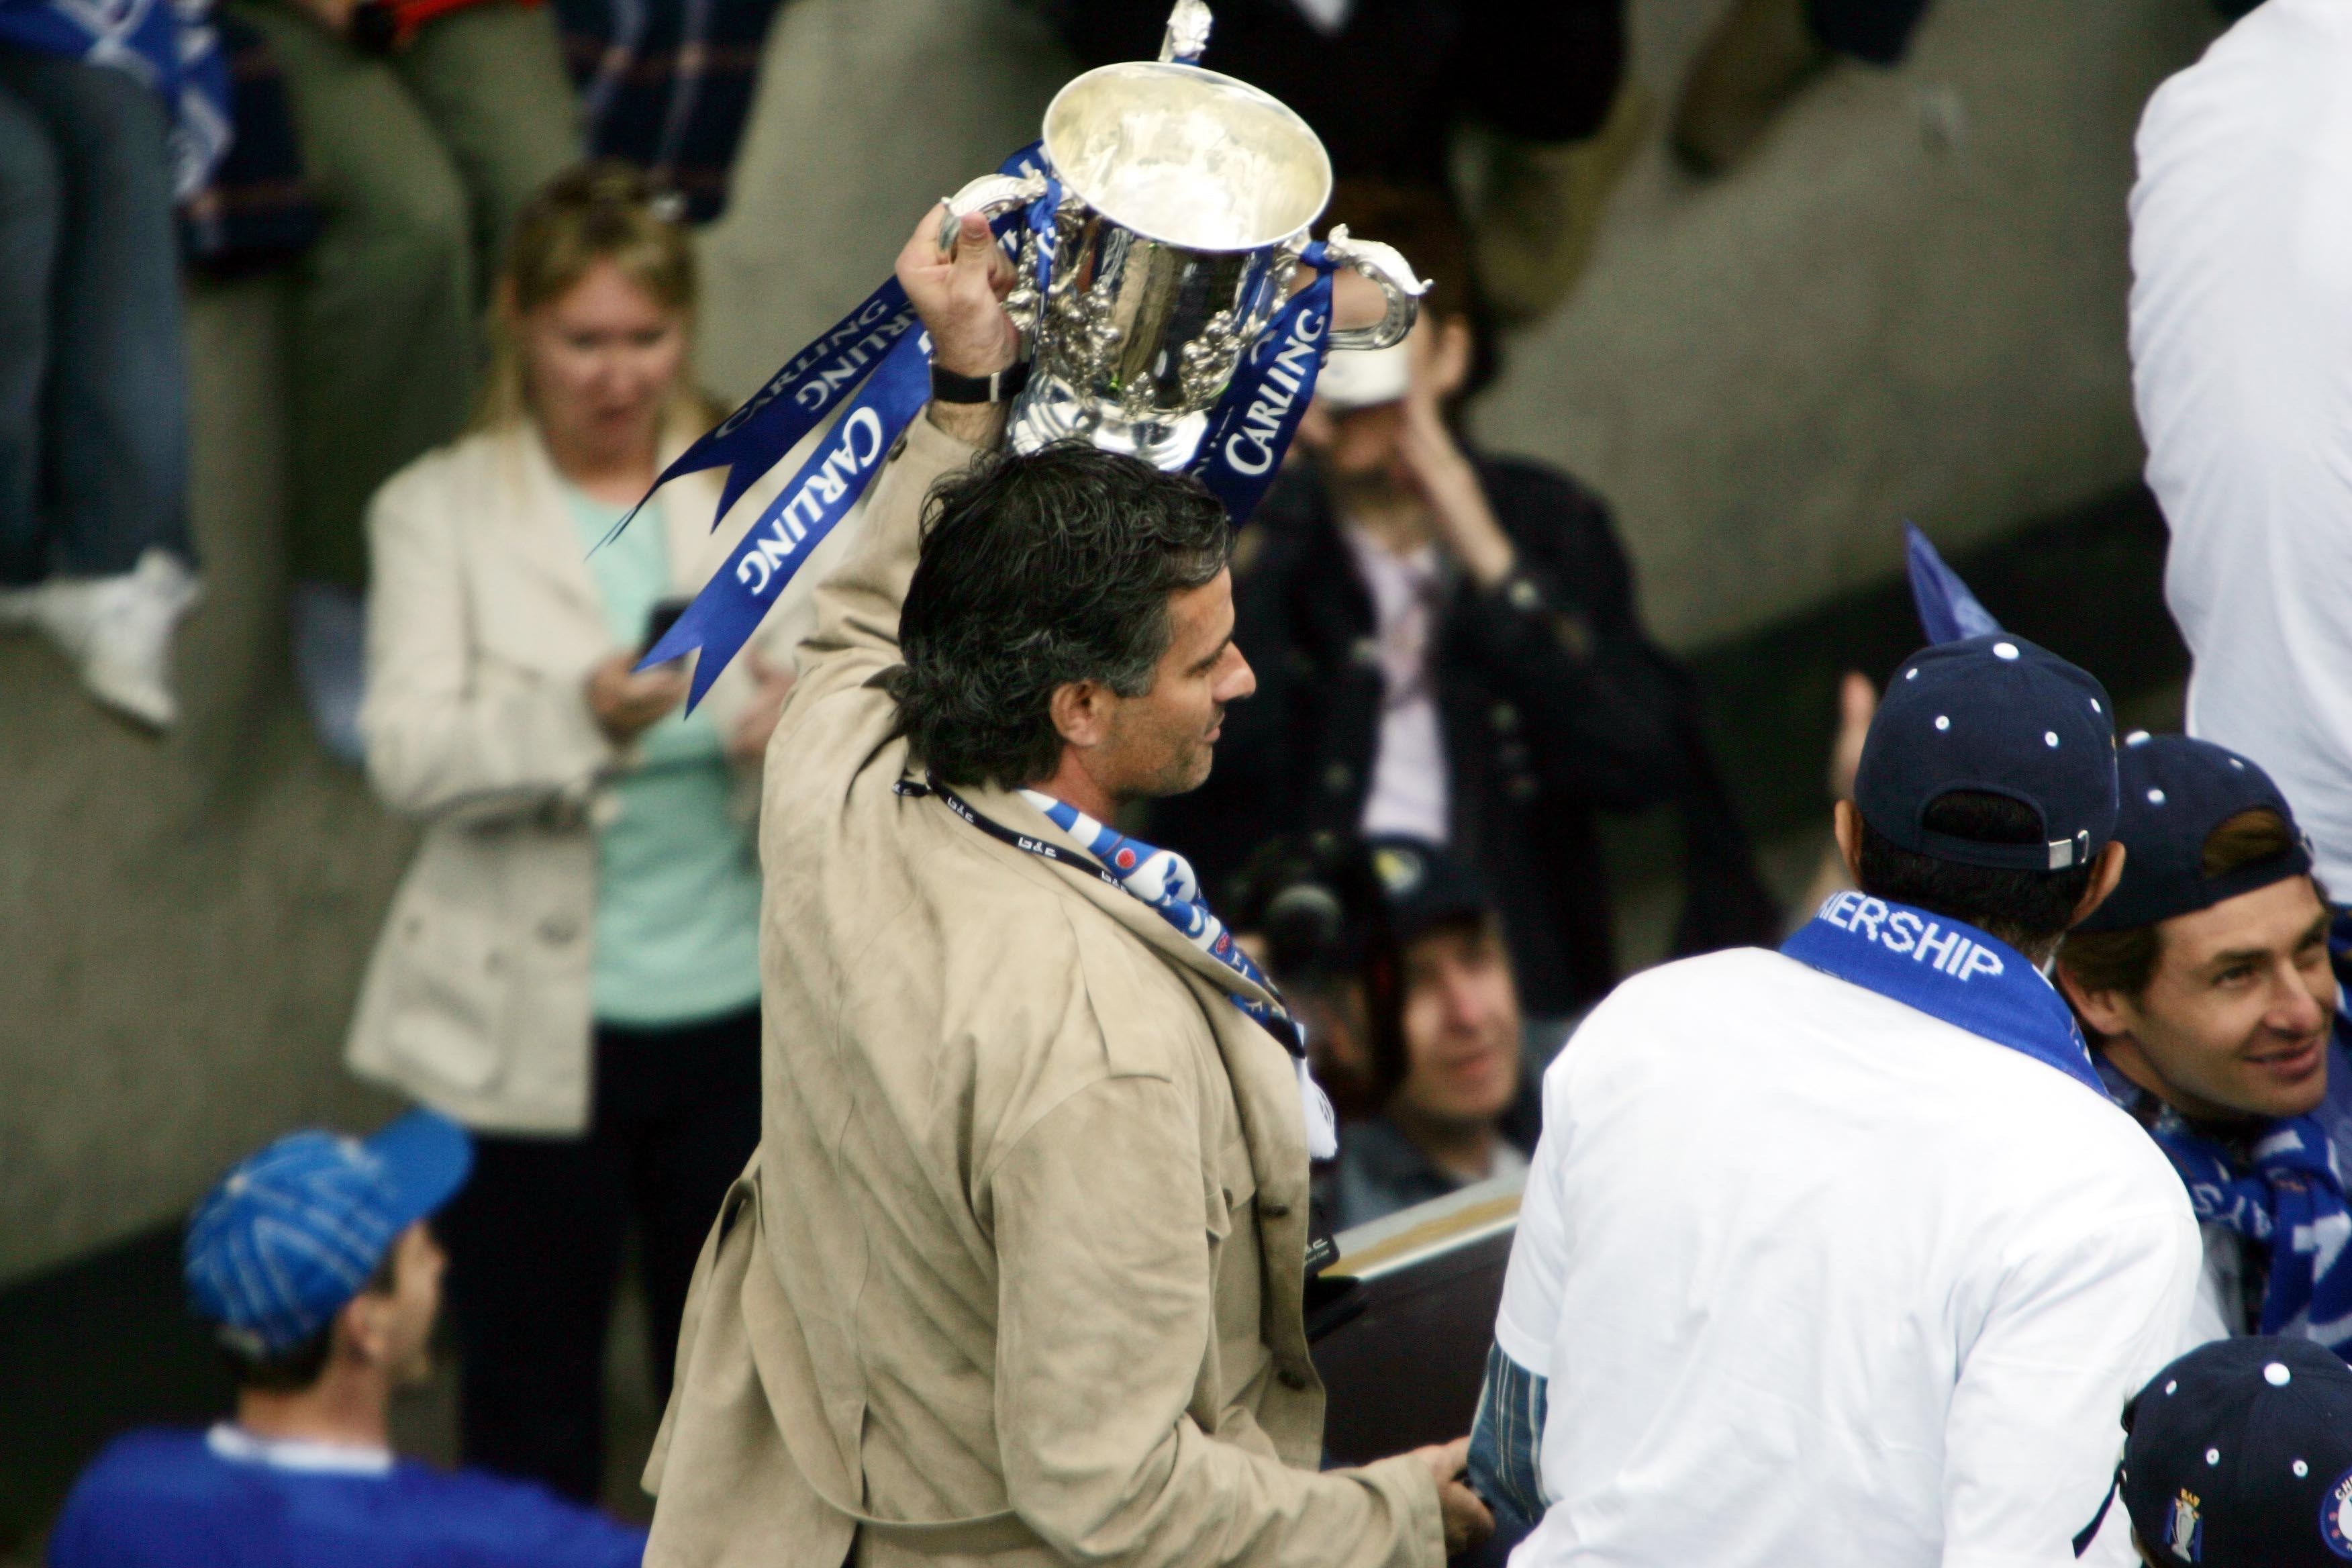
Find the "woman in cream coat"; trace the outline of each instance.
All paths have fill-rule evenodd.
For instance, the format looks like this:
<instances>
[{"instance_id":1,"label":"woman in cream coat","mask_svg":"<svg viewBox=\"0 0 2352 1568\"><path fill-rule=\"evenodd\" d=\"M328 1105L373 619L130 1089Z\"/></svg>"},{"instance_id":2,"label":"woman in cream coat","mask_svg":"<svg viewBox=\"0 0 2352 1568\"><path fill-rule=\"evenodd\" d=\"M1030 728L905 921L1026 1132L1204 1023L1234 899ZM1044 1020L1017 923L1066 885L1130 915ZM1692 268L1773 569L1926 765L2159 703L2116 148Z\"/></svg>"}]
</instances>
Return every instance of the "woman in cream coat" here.
<instances>
[{"instance_id":1,"label":"woman in cream coat","mask_svg":"<svg viewBox=\"0 0 2352 1568\"><path fill-rule=\"evenodd\" d=\"M561 178L520 218L493 324L497 353L475 432L395 475L372 503L369 689L362 717L371 778L382 798L425 826L367 975L348 1053L353 1069L460 1119L478 1134L474 1176L442 1218L462 1366L461 1426L466 1459L593 1500L602 1488L602 1350L629 1221L635 1221L656 1388L666 1394L687 1280L719 1201L756 1145L759 1126L758 879L741 773L756 768L790 679L751 651L684 718L685 664L634 674L654 605L698 588L740 529L711 534L715 475L677 481L620 537L593 549L679 448L711 421L687 373L695 277L687 237L651 211L641 178L619 165L593 165Z\"/></svg>"}]
</instances>

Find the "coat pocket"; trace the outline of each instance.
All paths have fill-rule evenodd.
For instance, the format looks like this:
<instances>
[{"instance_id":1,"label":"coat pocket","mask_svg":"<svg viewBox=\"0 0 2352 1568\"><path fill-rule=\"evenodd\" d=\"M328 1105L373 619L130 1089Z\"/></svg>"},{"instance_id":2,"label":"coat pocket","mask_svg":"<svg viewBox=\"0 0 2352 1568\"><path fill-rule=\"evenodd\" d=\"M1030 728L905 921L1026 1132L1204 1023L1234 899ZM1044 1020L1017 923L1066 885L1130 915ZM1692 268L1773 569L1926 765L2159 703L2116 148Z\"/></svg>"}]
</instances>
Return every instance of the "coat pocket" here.
<instances>
[{"instance_id":1,"label":"coat pocket","mask_svg":"<svg viewBox=\"0 0 2352 1568\"><path fill-rule=\"evenodd\" d=\"M500 923L484 913L444 906L405 909L395 914L384 1043L389 1055L433 1080L468 1095L487 1089L505 1070L509 1047L509 1016L514 989L510 957L500 937Z\"/></svg>"}]
</instances>

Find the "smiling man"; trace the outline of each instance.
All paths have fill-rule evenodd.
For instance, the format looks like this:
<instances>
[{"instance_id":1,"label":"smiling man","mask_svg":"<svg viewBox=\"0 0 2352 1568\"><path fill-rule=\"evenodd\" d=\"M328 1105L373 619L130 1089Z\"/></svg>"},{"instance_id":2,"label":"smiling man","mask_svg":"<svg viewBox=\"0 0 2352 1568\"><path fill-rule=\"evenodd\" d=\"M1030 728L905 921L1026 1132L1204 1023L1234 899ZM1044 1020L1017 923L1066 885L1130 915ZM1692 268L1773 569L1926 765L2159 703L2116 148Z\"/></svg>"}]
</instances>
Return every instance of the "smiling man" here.
<instances>
[{"instance_id":1,"label":"smiling man","mask_svg":"<svg viewBox=\"0 0 2352 1568\"><path fill-rule=\"evenodd\" d=\"M2352 1209L2347 1205L2341 1152L2352 1146L2352 1056L2327 944L2331 911L2313 875L2310 850L2276 785L2253 763L2208 742L2135 734L2120 751L2122 807L2116 834L2129 852L2116 893L2065 941L2057 963L2062 987L2095 1044L2113 1095L2145 1124L2180 1173L2205 1233L2206 1261L2193 1328L2199 1341L2255 1331L2306 1336L2342 1354L2352 1352Z\"/></svg>"}]
</instances>

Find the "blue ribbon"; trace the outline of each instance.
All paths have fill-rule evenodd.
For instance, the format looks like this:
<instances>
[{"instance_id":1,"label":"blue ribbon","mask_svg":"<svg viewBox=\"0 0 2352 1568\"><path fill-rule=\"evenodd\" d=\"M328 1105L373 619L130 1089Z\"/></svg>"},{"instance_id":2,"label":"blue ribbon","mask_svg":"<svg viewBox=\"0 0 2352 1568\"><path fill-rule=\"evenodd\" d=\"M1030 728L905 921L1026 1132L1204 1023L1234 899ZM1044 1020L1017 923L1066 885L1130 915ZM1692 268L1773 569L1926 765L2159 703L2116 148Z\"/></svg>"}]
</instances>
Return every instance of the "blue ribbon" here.
<instances>
[{"instance_id":1,"label":"blue ribbon","mask_svg":"<svg viewBox=\"0 0 2352 1568\"><path fill-rule=\"evenodd\" d=\"M1330 332L1333 264L1320 241L1307 245L1300 259L1319 274L1279 310L1266 330L1243 353L1232 383L1212 414L1203 440L1188 470L1223 501L1235 528L1247 521L1273 480L1313 395Z\"/></svg>"},{"instance_id":2,"label":"blue ribbon","mask_svg":"<svg viewBox=\"0 0 2352 1568\"><path fill-rule=\"evenodd\" d=\"M1915 524L1905 522L1909 582L1923 630L1930 645L1938 645L2000 631L2000 626Z\"/></svg>"},{"instance_id":3,"label":"blue ribbon","mask_svg":"<svg viewBox=\"0 0 2352 1568\"><path fill-rule=\"evenodd\" d=\"M662 486L681 476L725 465L729 470L712 521L714 530L742 493L833 412L874 370L916 320L912 307L894 275L880 285L845 317L798 353L721 424L699 438L662 471L647 492L606 538L616 537ZM1024 174L1039 165L1041 143L1033 142L1007 157L999 172ZM1001 223L999 234L1017 219Z\"/></svg>"},{"instance_id":4,"label":"blue ribbon","mask_svg":"<svg viewBox=\"0 0 2352 1568\"><path fill-rule=\"evenodd\" d=\"M687 706L690 711L758 626L782 588L857 501L874 474L929 396L929 342L927 333L904 331L824 443L766 508L726 561L663 637L647 652L639 668L661 664L699 648Z\"/></svg>"},{"instance_id":5,"label":"blue ribbon","mask_svg":"<svg viewBox=\"0 0 2352 1568\"><path fill-rule=\"evenodd\" d=\"M1782 954L2042 1061L2105 1096L2106 1092L2068 1005L2048 981L2015 949L1971 925L1910 906L1847 890L1830 897L1814 918L1781 944Z\"/></svg>"},{"instance_id":6,"label":"blue ribbon","mask_svg":"<svg viewBox=\"0 0 2352 1568\"><path fill-rule=\"evenodd\" d=\"M723 466L729 469L713 519L714 528L751 484L828 416L873 373L916 320L912 307L894 275L841 320L798 353L723 422L698 439L661 472L652 487L606 538L615 538L662 486L683 475Z\"/></svg>"}]
</instances>

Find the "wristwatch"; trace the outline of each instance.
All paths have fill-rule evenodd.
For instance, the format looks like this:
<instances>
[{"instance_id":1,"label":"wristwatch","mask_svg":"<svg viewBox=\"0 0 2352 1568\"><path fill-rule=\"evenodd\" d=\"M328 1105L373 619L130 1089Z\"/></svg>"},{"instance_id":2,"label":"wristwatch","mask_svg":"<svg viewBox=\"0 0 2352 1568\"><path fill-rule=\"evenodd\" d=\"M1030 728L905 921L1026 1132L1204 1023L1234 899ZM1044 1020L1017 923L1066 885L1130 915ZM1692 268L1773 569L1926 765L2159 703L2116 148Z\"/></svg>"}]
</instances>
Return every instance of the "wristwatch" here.
<instances>
[{"instance_id":1,"label":"wristwatch","mask_svg":"<svg viewBox=\"0 0 2352 1568\"><path fill-rule=\"evenodd\" d=\"M986 376L970 376L946 369L935 363L930 367L931 395L935 402L967 405L988 405L1006 402L1020 393L1029 377L1030 362L1018 361Z\"/></svg>"}]
</instances>

